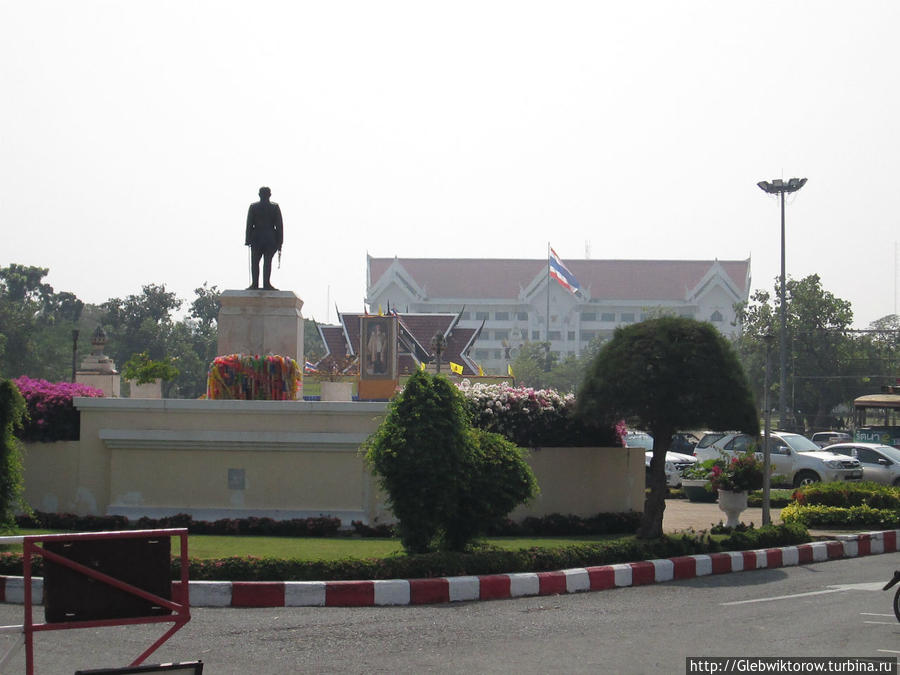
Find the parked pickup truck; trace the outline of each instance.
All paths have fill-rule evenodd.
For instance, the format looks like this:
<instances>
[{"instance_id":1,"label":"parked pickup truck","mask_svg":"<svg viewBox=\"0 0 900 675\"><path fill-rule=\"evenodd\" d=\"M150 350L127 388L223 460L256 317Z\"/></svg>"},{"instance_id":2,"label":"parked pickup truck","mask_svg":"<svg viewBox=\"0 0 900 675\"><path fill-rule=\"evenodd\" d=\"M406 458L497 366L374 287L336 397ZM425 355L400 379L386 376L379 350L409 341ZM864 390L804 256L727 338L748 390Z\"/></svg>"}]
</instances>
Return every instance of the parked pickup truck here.
<instances>
[{"instance_id":1,"label":"parked pickup truck","mask_svg":"<svg viewBox=\"0 0 900 675\"><path fill-rule=\"evenodd\" d=\"M826 482L852 480L862 480L862 468L858 460L848 455L837 454L821 448L805 437L798 434L782 432L772 432L770 436L770 455L774 475L781 476L794 487L822 481ZM732 456L745 452L752 447L762 448L762 439L745 434L731 433L718 440L712 445L696 452L699 462L722 456Z\"/></svg>"}]
</instances>

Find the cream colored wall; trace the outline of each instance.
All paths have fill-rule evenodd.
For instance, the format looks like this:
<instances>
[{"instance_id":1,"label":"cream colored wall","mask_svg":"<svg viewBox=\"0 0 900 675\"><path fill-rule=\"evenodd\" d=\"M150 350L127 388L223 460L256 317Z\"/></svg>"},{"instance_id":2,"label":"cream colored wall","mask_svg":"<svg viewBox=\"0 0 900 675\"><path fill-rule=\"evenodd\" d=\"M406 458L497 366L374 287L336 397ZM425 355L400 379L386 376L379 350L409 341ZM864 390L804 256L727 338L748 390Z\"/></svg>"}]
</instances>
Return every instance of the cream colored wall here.
<instances>
[{"instance_id":1,"label":"cream colored wall","mask_svg":"<svg viewBox=\"0 0 900 675\"><path fill-rule=\"evenodd\" d=\"M74 512L78 509L77 484L75 478L78 474L79 441L61 441L50 443L30 443L25 445L24 454L25 480L25 500L32 508L47 512Z\"/></svg>"},{"instance_id":2,"label":"cream colored wall","mask_svg":"<svg viewBox=\"0 0 900 675\"><path fill-rule=\"evenodd\" d=\"M527 460L538 480L542 493L529 503L516 508L509 517L517 521L529 516L538 516L556 513L589 517L601 513L632 511L643 512L645 483L644 476L645 470L644 449L635 448L556 447L530 450Z\"/></svg>"},{"instance_id":3,"label":"cream colored wall","mask_svg":"<svg viewBox=\"0 0 900 675\"><path fill-rule=\"evenodd\" d=\"M359 447L380 422L387 408L385 403L354 402L159 400L80 398L75 400L81 414L81 442L29 445L26 457L26 500L35 509L85 514L119 514L134 518L188 513L200 520L268 515L277 519L329 515L340 517L346 526L354 519L369 523L390 521L385 502L359 453ZM543 448L528 455L543 493L535 501L514 511L512 518L555 513L589 516L600 513L643 510L644 471L643 450L618 448ZM229 469L234 477L243 477L243 487L229 483Z\"/></svg>"}]
</instances>

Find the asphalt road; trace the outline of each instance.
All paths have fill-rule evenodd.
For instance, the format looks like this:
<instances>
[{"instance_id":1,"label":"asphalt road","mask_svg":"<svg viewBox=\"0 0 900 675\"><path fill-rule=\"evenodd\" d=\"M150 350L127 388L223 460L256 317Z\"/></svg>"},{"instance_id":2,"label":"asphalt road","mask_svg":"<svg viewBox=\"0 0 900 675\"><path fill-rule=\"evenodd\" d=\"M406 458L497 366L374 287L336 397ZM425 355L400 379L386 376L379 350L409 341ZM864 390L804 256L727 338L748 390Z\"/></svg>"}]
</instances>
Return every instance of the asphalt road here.
<instances>
[{"instance_id":1,"label":"asphalt road","mask_svg":"<svg viewBox=\"0 0 900 675\"><path fill-rule=\"evenodd\" d=\"M202 659L207 674L368 673L684 673L686 656L900 656L900 627L891 610L892 593L877 591L900 565L900 554L895 553L787 568L746 572L591 593L421 607L349 608L194 609L192 621L147 662ZM36 672L42 675L71 674L77 669L124 666L162 632L159 626L52 631L36 636ZM4 624L22 623L22 606L1 605L0 620ZM24 673L24 654L18 653L7 673Z\"/></svg>"}]
</instances>

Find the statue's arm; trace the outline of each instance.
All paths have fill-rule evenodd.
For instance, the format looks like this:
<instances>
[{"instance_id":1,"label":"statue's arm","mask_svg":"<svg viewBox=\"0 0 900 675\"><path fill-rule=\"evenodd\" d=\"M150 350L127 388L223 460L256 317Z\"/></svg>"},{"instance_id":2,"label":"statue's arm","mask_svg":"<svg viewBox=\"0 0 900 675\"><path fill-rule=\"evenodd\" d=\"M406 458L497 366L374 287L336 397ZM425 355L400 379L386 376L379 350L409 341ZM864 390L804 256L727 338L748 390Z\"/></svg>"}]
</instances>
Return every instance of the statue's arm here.
<instances>
[{"instance_id":1,"label":"statue's arm","mask_svg":"<svg viewBox=\"0 0 900 675\"><path fill-rule=\"evenodd\" d=\"M276 232L278 247L279 250L281 250L283 242L283 222L281 210L279 205L275 203L275 214Z\"/></svg>"},{"instance_id":2,"label":"statue's arm","mask_svg":"<svg viewBox=\"0 0 900 675\"><path fill-rule=\"evenodd\" d=\"M252 204L248 210L246 229L245 236L245 245L250 247L253 227L253 208Z\"/></svg>"}]
</instances>

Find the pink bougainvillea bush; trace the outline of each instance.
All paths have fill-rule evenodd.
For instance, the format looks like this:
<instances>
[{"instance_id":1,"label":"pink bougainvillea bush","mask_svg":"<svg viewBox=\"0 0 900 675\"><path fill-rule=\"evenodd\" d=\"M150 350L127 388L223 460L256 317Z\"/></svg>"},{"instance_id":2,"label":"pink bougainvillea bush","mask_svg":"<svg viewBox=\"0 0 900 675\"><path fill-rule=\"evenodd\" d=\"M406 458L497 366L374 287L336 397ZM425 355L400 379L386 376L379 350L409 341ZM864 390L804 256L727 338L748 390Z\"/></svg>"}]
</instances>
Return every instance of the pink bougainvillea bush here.
<instances>
[{"instance_id":1,"label":"pink bougainvillea bush","mask_svg":"<svg viewBox=\"0 0 900 675\"><path fill-rule=\"evenodd\" d=\"M31 442L38 441L77 440L79 436L79 414L72 403L75 396L87 397L103 397L102 390L83 384L66 382L53 383L40 379L33 379L25 376L12 380L25 398L28 416L19 435L22 440Z\"/></svg>"},{"instance_id":2,"label":"pink bougainvillea bush","mask_svg":"<svg viewBox=\"0 0 900 675\"><path fill-rule=\"evenodd\" d=\"M576 400L574 394L562 394L552 389L537 390L526 387L512 387L505 383L497 384L471 383L466 379L457 385L465 396L475 426L504 436L521 447L555 446L560 447L591 446L611 447L624 445L625 426L623 422L613 426L606 425L588 426L575 415Z\"/></svg>"}]
</instances>

